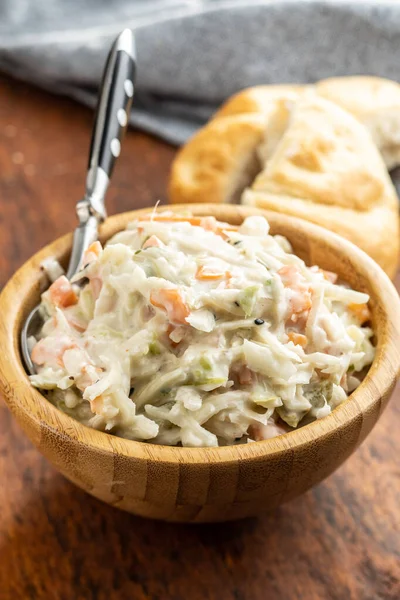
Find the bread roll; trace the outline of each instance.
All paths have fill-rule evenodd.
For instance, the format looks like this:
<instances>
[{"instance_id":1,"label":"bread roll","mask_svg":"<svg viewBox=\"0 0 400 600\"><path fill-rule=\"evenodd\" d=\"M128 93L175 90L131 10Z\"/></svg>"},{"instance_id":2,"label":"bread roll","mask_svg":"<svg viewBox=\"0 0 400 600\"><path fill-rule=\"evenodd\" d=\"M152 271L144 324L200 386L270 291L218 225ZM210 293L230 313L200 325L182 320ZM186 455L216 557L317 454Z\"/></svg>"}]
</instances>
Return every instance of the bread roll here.
<instances>
[{"instance_id":1,"label":"bread roll","mask_svg":"<svg viewBox=\"0 0 400 600\"><path fill-rule=\"evenodd\" d=\"M200 130L180 151L173 164L170 181L170 200L177 203L194 202L241 202L301 217L322 225L348 238L366 251L393 277L396 269L399 247L398 201L380 153L371 136L378 141L387 163L393 166L400 158L400 135L396 146L396 129L389 124L400 122L400 85L368 76L325 80L313 86L261 86L240 92L226 103L204 129Z\"/></svg>"},{"instance_id":2,"label":"bread roll","mask_svg":"<svg viewBox=\"0 0 400 600\"><path fill-rule=\"evenodd\" d=\"M298 216L319 224L348 238L369 253L391 276L395 273L398 257L398 237L397 198L382 159L367 130L349 114L330 102L316 96L311 99L300 100L292 114L289 124L265 168L256 178L251 188L245 191L242 198L243 203Z\"/></svg>"},{"instance_id":3,"label":"bread roll","mask_svg":"<svg viewBox=\"0 0 400 600\"><path fill-rule=\"evenodd\" d=\"M365 128L350 115L336 105L319 97L299 101L291 116L290 121L265 168L257 177L252 186L253 190L306 199L314 203L340 206L362 211L366 211L380 202L383 197L390 198L390 207L396 207L396 201L383 161ZM269 131L267 126L266 136L268 139Z\"/></svg>"},{"instance_id":4,"label":"bread roll","mask_svg":"<svg viewBox=\"0 0 400 600\"><path fill-rule=\"evenodd\" d=\"M229 116L246 113L269 113L272 104L278 100L286 100L293 103L306 95L317 94L333 102L352 114L368 128L374 141L381 152L388 170L400 165L400 85L396 82L381 78L369 76L355 76L324 79L314 85L264 85L246 89L232 96L214 115L214 119L224 116Z\"/></svg>"},{"instance_id":5,"label":"bread roll","mask_svg":"<svg viewBox=\"0 0 400 600\"><path fill-rule=\"evenodd\" d=\"M400 85L396 82L376 77L365 76L334 78L323 80L316 85L316 92L325 98L330 100L350 112L368 128L374 141L382 154L387 168L391 169L399 165L400 161Z\"/></svg>"}]
</instances>

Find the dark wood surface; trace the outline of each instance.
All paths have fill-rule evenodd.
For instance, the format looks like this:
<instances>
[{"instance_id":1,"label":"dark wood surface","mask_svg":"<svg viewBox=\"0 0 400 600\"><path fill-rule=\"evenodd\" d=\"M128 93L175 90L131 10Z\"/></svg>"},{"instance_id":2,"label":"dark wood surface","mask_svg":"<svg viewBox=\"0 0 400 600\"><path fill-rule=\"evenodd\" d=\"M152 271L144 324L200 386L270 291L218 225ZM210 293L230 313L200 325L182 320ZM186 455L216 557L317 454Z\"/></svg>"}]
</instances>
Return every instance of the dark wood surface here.
<instances>
[{"instance_id":1,"label":"dark wood surface","mask_svg":"<svg viewBox=\"0 0 400 600\"><path fill-rule=\"evenodd\" d=\"M76 600L111 599L158 600L398 600L400 596L400 389L367 441L334 475L302 497L257 520L210 526L173 525L140 519L103 504L80 491L58 474L26 439L0 398L0 598ZM0 285L37 249L75 226L74 205L83 192L92 114L68 100L51 96L5 78L0 83ZM145 135L129 131L106 203L110 214L165 201L166 180L175 149Z\"/></svg>"}]
</instances>

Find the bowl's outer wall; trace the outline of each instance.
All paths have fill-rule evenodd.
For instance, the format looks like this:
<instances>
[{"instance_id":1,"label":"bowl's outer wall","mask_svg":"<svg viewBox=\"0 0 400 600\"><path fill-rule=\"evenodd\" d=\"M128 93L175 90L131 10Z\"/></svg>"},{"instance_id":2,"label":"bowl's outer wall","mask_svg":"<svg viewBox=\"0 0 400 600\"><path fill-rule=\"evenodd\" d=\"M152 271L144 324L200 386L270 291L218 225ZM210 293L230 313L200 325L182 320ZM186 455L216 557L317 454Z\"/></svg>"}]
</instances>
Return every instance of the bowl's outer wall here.
<instances>
[{"instance_id":1,"label":"bowl's outer wall","mask_svg":"<svg viewBox=\"0 0 400 600\"><path fill-rule=\"evenodd\" d=\"M362 253L336 236L301 221L264 212L269 217L273 233L279 233L289 238L296 253L309 262L337 272L354 287L370 293L374 325L378 338L377 358L366 379L354 394L328 417L287 435L260 443L213 449L169 448L127 441L86 428L56 409L39 393L30 386L19 357L18 336L25 316L39 298L39 263L47 256L56 256L66 260L71 237L67 236L58 240L30 260L14 276L1 295L0 308L3 318L0 327L0 340L4 349L0 356L0 373L2 390L8 405L31 440L54 466L76 485L103 501L142 516L177 521L220 521L256 515L300 494L333 472L367 436L378 419L392 392L399 369L400 316L399 299L391 283L378 266ZM262 212L238 207L191 205L190 212L197 214L214 214L218 218L235 223L241 222L244 215ZM105 239L125 226L137 213L129 213L111 218L102 231ZM177 206L174 211L183 210Z\"/></svg>"}]
</instances>

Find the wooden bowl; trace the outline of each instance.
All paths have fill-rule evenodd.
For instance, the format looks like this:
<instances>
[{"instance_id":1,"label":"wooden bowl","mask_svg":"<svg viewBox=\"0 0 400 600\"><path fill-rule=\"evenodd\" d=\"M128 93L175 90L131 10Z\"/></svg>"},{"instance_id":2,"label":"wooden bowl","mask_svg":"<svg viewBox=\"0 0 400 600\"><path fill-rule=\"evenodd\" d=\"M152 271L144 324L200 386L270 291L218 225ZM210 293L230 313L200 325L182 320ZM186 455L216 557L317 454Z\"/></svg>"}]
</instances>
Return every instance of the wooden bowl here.
<instances>
[{"instance_id":1,"label":"wooden bowl","mask_svg":"<svg viewBox=\"0 0 400 600\"><path fill-rule=\"evenodd\" d=\"M0 375L2 392L9 407L31 440L51 463L71 481L92 495L112 505L142 516L174 521L193 522L222 521L256 515L297 496L330 474L348 457L370 432L388 401L400 369L400 302L394 287L378 265L364 253L340 237L315 225L290 217L233 205L182 205L171 208L175 212L186 209L197 215L213 214L219 219L238 224L249 214L264 214L269 219L272 232L284 235L291 241L295 252L307 262L336 272L356 289L370 294L374 328L377 340L377 353L368 375L356 391L329 416L280 437L260 442L229 447L199 449L160 446L118 438L86 427L59 411L31 386L21 362L19 340L21 326L28 312L38 301L44 277L38 267L46 257L55 257L65 264L70 250L71 235L66 235L43 249L20 268L0 295L1 332ZM140 210L111 217L102 228L103 241L126 226L137 215L146 211Z\"/></svg>"}]
</instances>

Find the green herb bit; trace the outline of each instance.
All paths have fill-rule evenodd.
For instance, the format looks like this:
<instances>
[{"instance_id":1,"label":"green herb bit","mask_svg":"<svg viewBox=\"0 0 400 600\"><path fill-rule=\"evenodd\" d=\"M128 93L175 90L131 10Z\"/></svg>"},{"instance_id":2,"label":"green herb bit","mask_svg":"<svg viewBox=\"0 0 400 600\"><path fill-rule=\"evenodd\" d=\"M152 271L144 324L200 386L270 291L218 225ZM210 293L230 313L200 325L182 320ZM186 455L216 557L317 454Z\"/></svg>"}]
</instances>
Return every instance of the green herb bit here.
<instances>
[{"instance_id":1,"label":"green herb bit","mask_svg":"<svg viewBox=\"0 0 400 600\"><path fill-rule=\"evenodd\" d=\"M250 286L241 291L238 300L240 306L244 312L246 317L249 317L254 311L258 294L259 288L258 286Z\"/></svg>"},{"instance_id":2,"label":"green herb bit","mask_svg":"<svg viewBox=\"0 0 400 600\"><path fill-rule=\"evenodd\" d=\"M225 383L227 379L223 378L208 378L206 377L202 379L198 378L200 379L195 378L194 384L195 386L208 385L221 385Z\"/></svg>"},{"instance_id":3,"label":"green herb bit","mask_svg":"<svg viewBox=\"0 0 400 600\"><path fill-rule=\"evenodd\" d=\"M157 355L161 354L161 350L160 345L156 342L151 342L149 345L149 353L152 355Z\"/></svg>"},{"instance_id":4,"label":"green herb bit","mask_svg":"<svg viewBox=\"0 0 400 600\"><path fill-rule=\"evenodd\" d=\"M202 355L199 362L200 366L206 371L210 371L212 369L212 365L210 360L206 355Z\"/></svg>"},{"instance_id":5,"label":"green herb bit","mask_svg":"<svg viewBox=\"0 0 400 600\"><path fill-rule=\"evenodd\" d=\"M330 404L329 403L332 397L333 387L332 382L328 381L325 381L313 384L309 384L304 387L304 395L314 408L322 408L326 403Z\"/></svg>"},{"instance_id":6,"label":"green herb bit","mask_svg":"<svg viewBox=\"0 0 400 600\"><path fill-rule=\"evenodd\" d=\"M307 411L296 412L289 410L284 406L276 407L276 410L282 420L292 427L295 428L304 416Z\"/></svg>"}]
</instances>

